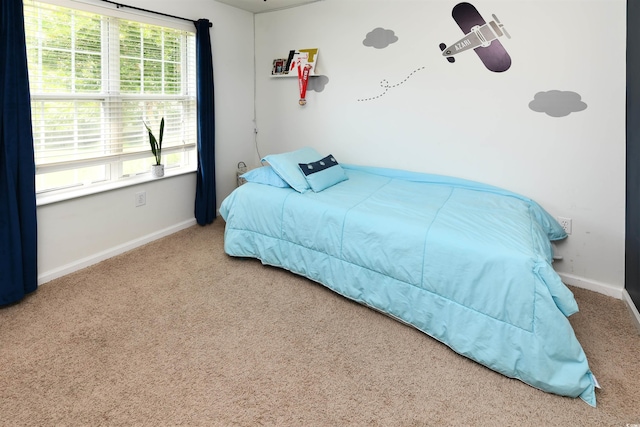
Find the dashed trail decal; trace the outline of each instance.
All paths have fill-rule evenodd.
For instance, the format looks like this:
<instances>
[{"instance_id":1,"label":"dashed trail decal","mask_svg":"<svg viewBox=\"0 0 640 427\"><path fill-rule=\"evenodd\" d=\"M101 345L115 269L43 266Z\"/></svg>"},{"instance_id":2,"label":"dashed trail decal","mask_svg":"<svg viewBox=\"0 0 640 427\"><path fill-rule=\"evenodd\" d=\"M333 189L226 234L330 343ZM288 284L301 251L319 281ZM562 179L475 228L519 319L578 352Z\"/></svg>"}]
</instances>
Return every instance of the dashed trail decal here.
<instances>
[{"instance_id":1,"label":"dashed trail decal","mask_svg":"<svg viewBox=\"0 0 640 427\"><path fill-rule=\"evenodd\" d=\"M385 95L391 88L395 88L402 85L406 82L416 73L426 68L423 66L413 71L404 79L398 83L393 85L389 84L388 80L385 79L381 81L380 86L385 89L384 92L374 97L358 99L357 102L372 101L378 99Z\"/></svg>"}]
</instances>

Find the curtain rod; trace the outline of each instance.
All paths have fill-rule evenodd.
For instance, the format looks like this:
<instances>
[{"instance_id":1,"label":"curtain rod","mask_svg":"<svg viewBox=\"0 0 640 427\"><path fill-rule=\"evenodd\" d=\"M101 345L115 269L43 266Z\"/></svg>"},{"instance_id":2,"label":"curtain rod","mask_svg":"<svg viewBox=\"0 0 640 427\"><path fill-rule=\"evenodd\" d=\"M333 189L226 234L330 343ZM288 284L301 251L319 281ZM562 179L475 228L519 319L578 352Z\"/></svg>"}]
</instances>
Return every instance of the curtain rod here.
<instances>
[{"instance_id":1,"label":"curtain rod","mask_svg":"<svg viewBox=\"0 0 640 427\"><path fill-rule=\"evenodd\" d=\"M101 1L115 5L118 8L128 8L149 13L155 14L176 19L178 19L191 22L195 24L198 22L190 19L159 12L146 9L122 4L109 0L101 0ZM212 27L212 23L209 23L209 27Z\"/></svg>"}]
</instances>

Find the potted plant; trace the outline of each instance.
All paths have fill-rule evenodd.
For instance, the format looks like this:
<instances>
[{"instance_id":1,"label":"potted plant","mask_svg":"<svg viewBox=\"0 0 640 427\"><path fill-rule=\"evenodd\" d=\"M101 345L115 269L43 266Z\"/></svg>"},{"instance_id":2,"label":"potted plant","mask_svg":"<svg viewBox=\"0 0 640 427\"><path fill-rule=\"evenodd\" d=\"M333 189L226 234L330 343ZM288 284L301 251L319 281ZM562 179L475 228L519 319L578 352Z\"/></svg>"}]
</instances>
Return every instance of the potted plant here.
<instances>
[{"instance_id":1,"label":"potted plant","mask_svg":"<svg viewBox=\"0 0 640 427\"><path fill-rule=\"evenodd\" d=\"M156 139L152 131L147 123L143 122L149 134L149 141L151 148L151 150L154 156L155 162L152 166L151 170L152 176L156 177L160 177L164 176L164 166L161 162L162 157L161 154L163 137L164 129L164 116L161 120L159 134L159 139Z\"/></svg>"}]
</instances>

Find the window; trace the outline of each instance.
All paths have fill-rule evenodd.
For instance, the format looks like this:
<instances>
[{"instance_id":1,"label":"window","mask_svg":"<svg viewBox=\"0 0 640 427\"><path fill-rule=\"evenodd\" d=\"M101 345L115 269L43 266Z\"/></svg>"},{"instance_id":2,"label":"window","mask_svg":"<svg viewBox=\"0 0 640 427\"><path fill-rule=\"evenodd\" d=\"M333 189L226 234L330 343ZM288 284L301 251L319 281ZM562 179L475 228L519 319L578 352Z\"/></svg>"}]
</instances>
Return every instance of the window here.
<instances>
[{"instance_id":1,"label":"window","mask_svg":"<svg viewBox=\"0 0 640 427\"><path fill-rule=\"evenodd\" d=\"M25 0L25 24L31 96L37 192L62 192L103 183L122 183L135 176L148 173L153 160L144 123L148 123L157 137L161 118L165 119L163 162L167 170L194 170L196 166L196 150L195 33L51 4Z\"/></svg>"}]
</instances>

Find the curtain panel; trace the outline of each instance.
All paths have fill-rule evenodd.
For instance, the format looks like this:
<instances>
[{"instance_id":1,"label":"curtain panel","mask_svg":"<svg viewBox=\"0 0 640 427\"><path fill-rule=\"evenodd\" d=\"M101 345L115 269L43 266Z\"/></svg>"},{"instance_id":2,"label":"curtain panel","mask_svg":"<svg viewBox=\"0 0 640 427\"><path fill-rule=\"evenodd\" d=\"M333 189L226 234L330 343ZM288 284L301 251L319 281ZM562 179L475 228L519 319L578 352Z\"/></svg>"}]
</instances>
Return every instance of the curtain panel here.
<instances>
[{"instance_id":1,"label":"curtain panel","mask_svg":"<svg viewBox=\"0 0 640 427\"><path fill-rule=\"evenodd\" d=\"M209 224L215 219L216 213L215 148L214 92L212 54L209 28L211 23L205 19L200 19L195 23L196 29L197 103L197 132L198 136L197 147L198 153L197 180L195 204L195 217L198 224L203 225Z\"/></svg>"},{"instance_id":2,"label":"curtain panel","mask_svg":"<svg viewBox=\"0 0 640 427\"><path fill-rule=\"evenodd\" d=\"M18 301L37 288L37 233L35 183L35 169L30 98L24 25L23 0L0 0L0 216L0 305L10 304Z\"/></svg>"}]
</instances>

